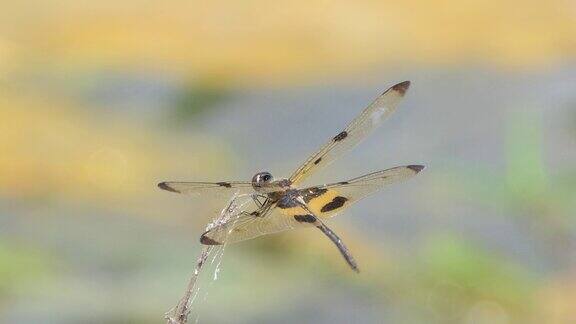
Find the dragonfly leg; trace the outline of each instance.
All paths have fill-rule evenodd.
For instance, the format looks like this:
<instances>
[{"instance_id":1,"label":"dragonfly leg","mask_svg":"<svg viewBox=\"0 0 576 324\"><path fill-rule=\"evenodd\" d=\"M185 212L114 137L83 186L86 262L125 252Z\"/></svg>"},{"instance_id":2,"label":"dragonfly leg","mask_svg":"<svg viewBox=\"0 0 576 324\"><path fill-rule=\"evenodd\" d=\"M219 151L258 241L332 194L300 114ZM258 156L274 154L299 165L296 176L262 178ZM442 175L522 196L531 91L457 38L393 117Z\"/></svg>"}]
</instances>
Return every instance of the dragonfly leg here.
<instances>
[{"instance_id":1,"label":"dragonfly leg","mask_svg":"<svg viewBox=\"0 0 576 324\"><path fill-rule=\"evenodd\" d=\"M253 193L252 198L257 206L260 208L261 208L265 205L266 205L269 199L268 196L259 194L254 194ZM263 202L261 201L264 200Z\"/></svg>"}]
</instances>

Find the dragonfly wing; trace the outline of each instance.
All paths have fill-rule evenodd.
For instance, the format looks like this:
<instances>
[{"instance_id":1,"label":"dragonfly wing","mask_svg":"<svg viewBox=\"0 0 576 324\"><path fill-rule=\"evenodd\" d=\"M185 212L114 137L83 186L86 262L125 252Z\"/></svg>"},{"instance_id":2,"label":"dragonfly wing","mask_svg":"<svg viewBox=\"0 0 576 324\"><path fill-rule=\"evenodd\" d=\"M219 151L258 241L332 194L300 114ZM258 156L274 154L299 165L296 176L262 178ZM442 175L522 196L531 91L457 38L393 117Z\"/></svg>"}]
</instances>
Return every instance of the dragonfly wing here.
<instances>
[{"instance_id":1,"label":"dragonfly wing","mask_svg":"<svg viewBox=\"0 0 576 324\"><path fill-rule=\"evenodd\" d=\"M250 182L162 182L158 184L158 188L172 192L184 194L203 194L220 195L225 194L229 195L231 192L248 193L253 192L252 183Z\"/></svg>"},{"instance_id":2,"label":"dragonfly wing","mask_svg":"<svg viewBox=\"0 0 576 324\"><path fill-rule=\"evenodd\" d=\"M387 185L405 180L415 175L425 168L420 165L409 165L407 166L401 166L375 172L346 181L301 189L299 193L304 199L309 209L317 216L324 218L332 216L340 212L354 203Z\"/></svg>"},{"instance_id":3,"label":"dragonfly wing","mask_svg":"<svg viewBox=\"0 0 576 324\"><path fill-rule=\"evenodd\" d=\"M256 216L251 213L244 213L238 217L232 219L226 223L220 224L202 234L200 240L202 244L209 245L218 245L230 243L234 243L254 238L264 235L271 234L300 227L305 227L311 225L299 223L292 217L282 214L278 208L272 207L270 210L262 215Z\"/></svg>"},{"instance_id":4,"label":"dragonfly wing","mask_svg":"<svg viewBox=\"0 0 576 324\"><path fill-rule=\"evenodd\" d=\"M421 171L425 167L417 165L408 165L389 169L372 173L346 181L303 189L299 190L298 194L306 205L303 209L298 203L290 204L277 204L266 212L260 213L263 208L250 212L244 212L240 215L205 232L200 239L201 243L207 245L219 245L227 243L234 243L291 229L313 226L310 213L323 218L335 215L353 203L376 191L386 185L408 179Z\"/></svg>"},{"instance_id":5,"label":"dragonfly wing","mask_svg":"<svg viewBox=\"0 0 576 324\"><path fill-rule=\"evenodd\" d=\"M410 85L409 80L395 85L387 90L372 103L342 131L335 136L318 151L311 156L293 173L289 179L294 184L299 183L307 177L314 171L330 163L337 158L345 153L365 138L385 120L389 115L395 111L398 104L403 97Z\"/></svg>"}]
</instances>

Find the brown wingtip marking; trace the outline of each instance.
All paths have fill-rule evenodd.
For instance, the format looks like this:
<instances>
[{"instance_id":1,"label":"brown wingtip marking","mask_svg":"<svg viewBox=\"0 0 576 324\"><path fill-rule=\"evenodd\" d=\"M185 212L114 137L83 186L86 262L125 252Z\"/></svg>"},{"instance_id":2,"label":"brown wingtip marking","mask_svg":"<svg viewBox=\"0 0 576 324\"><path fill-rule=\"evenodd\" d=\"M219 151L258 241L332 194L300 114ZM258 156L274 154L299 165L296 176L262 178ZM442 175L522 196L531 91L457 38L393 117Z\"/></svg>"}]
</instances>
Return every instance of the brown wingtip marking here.
<instances>
[{"instance_id":1,"label":"brown wingtip marking","mask_svg":"<svg viewBox=\"0 0 576 324\"><path fill-rule=\"evenodd\" d=\"M426 167L423 165L410 165L406 167L416 172L417 173L418 173L424 169Z\"/></svg>"},{"instance_id":2,"label":"brown wingtip marking","mask_svg":"<svg viewBox=\"0 0 576 324\"><path fill-rule=\"evenodd\" d=\"M404 95L408 89L411 83L410 81L405 81L400 83L399 83L391 87L391 89L398 92L401 96L405 96Z\"/></svg>"},{"instance_id":3,"label":"brown wingtip marking","mask_svg":"<svg viewBox=\"0 0 576 324\"><path fill-rule=\"evenodd\" d=\"M203 234L200 239L201 244L208 245L220 245L222 244L210 238L204 234Z\"/></svg>"},{"instance_id":4,"label":"brown wingtip marking","mask_svg":"<svg viewBox=\"0 0 576 324\"><path fill-rule=\"evenodd\" d=\"M159 188L167 191L178 193L180 193L180 192L171 187L165 182L162 182L158 184L158 186Z\"/></svg>"}]
</instances>

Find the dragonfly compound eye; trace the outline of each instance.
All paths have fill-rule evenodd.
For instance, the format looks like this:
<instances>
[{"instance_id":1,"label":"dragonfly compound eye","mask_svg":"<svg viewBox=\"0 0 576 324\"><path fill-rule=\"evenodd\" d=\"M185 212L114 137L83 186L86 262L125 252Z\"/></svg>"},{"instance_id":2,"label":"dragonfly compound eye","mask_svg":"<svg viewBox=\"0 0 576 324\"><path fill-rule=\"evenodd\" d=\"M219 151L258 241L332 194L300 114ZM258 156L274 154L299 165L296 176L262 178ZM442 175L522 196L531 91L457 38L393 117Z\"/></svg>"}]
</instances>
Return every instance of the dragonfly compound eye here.
<instances>
[{"instance_id":1,"label":"dragonfly compound eye","mask_svg":"<svg viewBox=\"0 0 576 324\"><path fill-rule=\"evenodd\" d=\"M253 183L267 183L272 181L273 179L272 175L268 172L260 172L255 175L252 180Z\"/></svg>"},{"instance_id":2,"label":"dragonfly compound eye","mask_svg":"<svg viewBox=\"0 0 576 324\"><path fill-rule=\"evenodd\" d=\"M265 182L270 182L268 181L272 180L272 175L268 173L269 174L264 174L261 176L261 180Z\"/></svg>"}]
</instances>

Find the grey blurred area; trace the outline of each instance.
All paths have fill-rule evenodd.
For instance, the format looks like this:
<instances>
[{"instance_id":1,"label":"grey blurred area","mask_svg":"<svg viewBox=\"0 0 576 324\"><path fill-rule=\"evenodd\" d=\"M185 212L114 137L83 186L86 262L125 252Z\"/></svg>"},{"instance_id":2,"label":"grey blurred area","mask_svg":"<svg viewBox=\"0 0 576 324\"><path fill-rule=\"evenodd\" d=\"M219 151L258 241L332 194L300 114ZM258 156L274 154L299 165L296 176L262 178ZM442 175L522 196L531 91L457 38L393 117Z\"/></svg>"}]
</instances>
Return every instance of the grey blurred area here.
<instances>
[{"instance_id":1,"label":"grey blurred area","mask_svg":"<svg viewBox=\"0 0 576 324\"><path fill-rule=\"evenodd\" d=\"M200 248L198 236L225 200L177 196L154 189L155 180L248 180L256 171L269 170L277 177L288 176L305 158L345 126L381 92L398 81L411 80L413 84L398 111L369 138L350 153L314 176L307 184L341 181L377 170L405 164L425 164L428 168L414 179L382 190L329 222L349 246L363 270L359 276L350 272L330 243L312 229L286 233L226 247L219 279L214 281L208 267L192 312L200 323L511 323L538 319L543 314L530 308L543 293L539 287L574 268L574 222L576 183L576 69L571 64L547 71L512 74L484 68L450 69L386 70L349 78L285 87L248 87L222 90L222 95L210 95L209 105L189 119L170 121L181 82L173 81L154 86L138 81L129 96L155 98L155 107L138 108L142 101L121 100L124 109L113 113L159 131L168 143L146 143L152 147L192 152L188 157L163 151L158 160L179 158L178 168L156 170L143 195L130 198L127 207L112 200L98 207L89 202L65 202L44 198L32 202L5 198L0 201L0 237L15 241L33 256L18 258L10 270L27 273L16 285L0 286L0 296L11 296L0 312L0 321L10 323L156 323L179 298ZM197 142L187 140L199 136L224 147L214 158L204 162ZM187 170L187 157L198 163L192 171ZM215 163L219 167L203 172L202 167Z\"/></svg>"}]
</instances>

